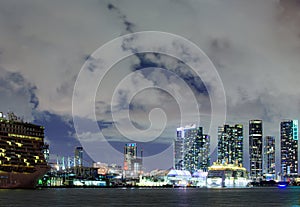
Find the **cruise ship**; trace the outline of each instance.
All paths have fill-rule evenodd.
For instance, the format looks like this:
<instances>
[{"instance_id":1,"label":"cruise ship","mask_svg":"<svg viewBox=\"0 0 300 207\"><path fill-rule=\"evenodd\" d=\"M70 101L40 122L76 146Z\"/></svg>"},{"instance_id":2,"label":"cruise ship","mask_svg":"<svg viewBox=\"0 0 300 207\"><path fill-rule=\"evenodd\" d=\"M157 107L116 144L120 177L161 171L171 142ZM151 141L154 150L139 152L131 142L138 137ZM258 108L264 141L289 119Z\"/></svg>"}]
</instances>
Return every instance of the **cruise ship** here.
<instances>
[{"instance_id":1,"label":"cruise ship","mask_svg":"<svg viewBox=\"0 0 300 207\"><path fill-rule=\"evenodd\" d=\"M207 187L210 188L221 188L225 187L230 188L236 188L247 187L251 180L248 179L246 168L243 167L239 165L233 164L223 164L215 163L210 167L208 168L207 183Z\"/></svg>"},{"instance_id":2,"label":"cruise ship","mask_svg":"<svg viewBox=\"0 0 300 207\"><path fill-rule=\"evenodd\" d=\"M50 169L46 161L43 153L44 141L44 127L22 121L20 118L16 117L14 113L8 113L6 117L1 111L0 114L0 188L35 188L38 180Z\"/></svg>"}]
</instances>

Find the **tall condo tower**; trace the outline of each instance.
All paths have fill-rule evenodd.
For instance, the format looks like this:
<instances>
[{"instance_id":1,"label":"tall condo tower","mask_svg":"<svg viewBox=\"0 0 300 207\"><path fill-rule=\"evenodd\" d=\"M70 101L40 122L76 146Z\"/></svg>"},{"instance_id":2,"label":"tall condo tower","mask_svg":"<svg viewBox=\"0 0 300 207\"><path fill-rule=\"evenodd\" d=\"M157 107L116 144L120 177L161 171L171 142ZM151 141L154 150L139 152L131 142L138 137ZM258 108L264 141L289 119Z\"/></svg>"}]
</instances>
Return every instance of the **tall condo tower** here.
<instances>
[{"instance_id":1,"label":"tall condo tower","mask_svg":"<svg viewBox=\"0 0 300 207\"><path fill-rule=\"evenodd\" d=\"M210 136L203 133L203 127L196 127L196 125L191 125L189 126L177 128L177 135L174 141L174 168L178 170L187 170L193 173L198 170L207 171L210 163L210 158L209 154L210 150Z\"/></svg>"},{"instance_id":2,"label":"tall condo tower","mask_svg":"<svg viewBox=\"0 0 300 207\"><path fill-rule=\"evenodd\" d=\"M235 164L242 164L243 162L243 124L229 125L226 124L223 126L218 127L218 161L222 163Z\"/></svg>"},{"instance_id":3,"label":"tall condo tower","mask_svg":"<svg viewBox=\"0 0 300 207\"><path fill-rule=\"evenodd\" d=\"M249 123L249 145L250 165L250 176L254 179L262 178L263 174L263 170L262 166L263 160L263 129L262 120L250 120Z\"/></svg>"},{"instance_id":4,"label":"tall condo tower","mask_svg":"<svg viewBox=\"0 0 300 207\"><path fill-rule=\"evenodd\" d=\"M281 122L280 126L281 146L281 171L283 176L296 176L298 173L298 120L286 120Z\"/></svg>"},{"instance_id":5,"label":"tall condo tower","mask_svg":"<svg viewBox=\"0 0 300 207\"><path fill-rule=\"evenodd\" d=\"M129 143L124 145L124 169L125 175L126 177L137 178L142 172L142 151L141 154L141 158L138 158L137 155L137 144L135 143Z\"/></svg>"},{"instance_id":6,"label":"tall condo tower","mask_svg":"<svg viewBox=\"0 0 300 207\"><path fill-rule=\"evenodd\" d=\"M271 174L275 176L275 137L271 136L266 136L264 140L264 170L263 170L265 174Z\"/></svg>"},{"instance_id":7,"label":"tall condo tower","mask_svg":"<svg viewBox=\"0 0 300 207\"><path fill-rule=\"evenodd\" d=\"M78 146L80 147L76 147L74 153L74 166L81 167L82 167L83 163L83 147Z\"/></svg>"}]
</instances>

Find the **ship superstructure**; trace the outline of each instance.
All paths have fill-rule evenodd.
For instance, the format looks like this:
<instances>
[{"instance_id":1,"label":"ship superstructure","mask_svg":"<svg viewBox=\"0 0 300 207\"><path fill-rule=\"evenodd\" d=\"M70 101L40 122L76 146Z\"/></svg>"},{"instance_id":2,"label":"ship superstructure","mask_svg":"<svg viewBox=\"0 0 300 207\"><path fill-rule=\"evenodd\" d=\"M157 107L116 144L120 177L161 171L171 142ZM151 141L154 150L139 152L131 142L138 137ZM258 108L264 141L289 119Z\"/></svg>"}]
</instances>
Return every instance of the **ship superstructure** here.
<instances>
[{"instance_id":1,"label":"ship superstructure","mask_svg":"<svg viewBox=\"0 0 300 207\"><path fill-rule=\"evenodd\" d=\"M207 177L207 187L210 188L220 188L224 187L233 188L247 187L248 185L251 181L252 180L248 179L248 175L246 169L240 165L236 164L228 164L226 163L222 164L218 163L214 163L213 165L209 167L209 169Z\"/></svg>"},{"instance_id":2,"label":"ship superstructure","mask_svg":"<svg viewBox=\"0 0 300 207\"><path fill-rule=\"evenodd\" d=\"M44 127L30 123L24 122L12 113L8 113L6 118L0 111L0 188L33 188L36 186L37 180L45 174L49 169L49 167L42 152L44 144Z\"/></svg>"}]
</instances>

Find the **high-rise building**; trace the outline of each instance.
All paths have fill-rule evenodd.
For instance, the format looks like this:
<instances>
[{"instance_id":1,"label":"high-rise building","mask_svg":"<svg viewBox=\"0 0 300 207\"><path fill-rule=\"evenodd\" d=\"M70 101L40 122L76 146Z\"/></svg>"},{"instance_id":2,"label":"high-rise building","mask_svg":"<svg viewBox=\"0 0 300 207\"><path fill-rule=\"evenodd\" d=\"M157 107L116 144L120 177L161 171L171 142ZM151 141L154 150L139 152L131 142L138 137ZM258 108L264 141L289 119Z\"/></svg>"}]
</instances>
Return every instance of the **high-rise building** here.
<instances>
[{"instance_id":1,"label":"high-rise building","mask_svg":"<svg viewBox=\"0 0 300 207\"><path fill-rule=\"evenodd\" d=\"M210 158L209 154L210 148L210 139L209 135L204 135L202 127L197 127L194 125L189 126L177 128L177 136L174 142L174 168L180 170L187 170L191 172L194 172L200 169L206 171L210 164Z\"/></svg>"},{"instance_id":2,"label":"high-rise building","mask_svg":"<svg viewBox=\"0 0 300 207\"><path fill-rule=\"evenodd\" d=\"M195 133L196 125L193 124L193 125L182 127L177 128L177 136L174 142L174 168L180 170L181 170L185 169L185 165L184 161L186 152L186 147L190 141L192 141L191 137L195 137Z\"/></svg>"},{"instance_id":3,"label":"high-rise building","mask_svg":"<svg viewBox=\"0 0 300 207\"><path fill-rule=\"evenodd\" d=\"M49 148L49 144L45 143L46 144L42 147L42 151L44 155L46 162L49 163L50 155Z\"/></svg>"},{"instance_id":4,"label":"high-rise building","mask_svg":"<svg viewBox=\"0 0 300 207\"><path fill-rule=\"evenodd\" d=\"M239 124L233 125L229 125L225 124L224 126L218 128L218 161L222 163L235 164L242 164L243 162L243 125Z\"/></svg>"},{"instance_id":5,"label":"high-rise building","mask_svg":"<svg viewBox=\"0 0 300 207\"><path fill-rule=\"evenodd\" d=\"M179 169L183 169L184 153L184 137L178 136L181 133L177 131L177 136L174 142L174 169L181 170Z\"/></svg>"},{"instance_id":6,"label":"high-rise building","mask_svg":"<svg viewBox=\"0 0 300 207\"><path fill-rule=\"evenodd\" d=\"M129 144L125 144L124 151L124 168L125 176L128 177L138 177L142 172L142 153L141 151L141 156L139 159L137 156L137 144L135 143L127 143Z\"/></svg>"},{"instance_id":7,"label":"high-rise building","mask_svg":"<svg viewBox=\"0 0 300 207\"><path fill-rule=\"evenodd\" d=\"M264 154L263 158L264 162L264 171L263 169L264 174L272 174L275 176L276 172L275 174L275 137L271 136L266 136L264 140Z\"/></svg>"},{"instance_id":8,"label":"high-rise building","mask_svg":"<svg viewBox=\"0 0 300 207\"><path fill-rule=\"evenodd\" d=\"M197 137L195 145L196 145L196 149L197 149L199 154L198 157L198 166L197 168L202 170L206 172L208 171L208 167L210 166L210 136L206 134L201 135L203 136ZM197 156L197 152L195 155Z\"/></svg>"},{"instance_id":9,"label":"high-rise building","mask_svg":"<svg viewBox=\"0 0 300 207\"><path fill-rule=\"evenodd\" d=\"M74 166L81 167L82 167L83 163L83 147L77 147L75 148L74 159Z\"/></svg>"},{"instance_id":10,"label":"high-rise building","mask_svg":"<svg viewBox=\"0 0 300 207\"><path fill-rule=\"evenodd\" d=\"M263 174L263 170L262 166L263 160L263 139L262 141L263 135L263 131L262 120L250 120L249 123L249 145L250 165L250 176L253 178L262 178Z\"/></svg>"},{"instance_id":11,"label":"high-rise building","mask_svg":"<svg viewBox=\"0 0 300 207\"><path fill-rule=\"evenodd\" d=\"M298 173L298 120L287 120L282 122L281 122L280 126L281 142L281 171L283 176L296 176Z\"/></svg>"}]
</instances>

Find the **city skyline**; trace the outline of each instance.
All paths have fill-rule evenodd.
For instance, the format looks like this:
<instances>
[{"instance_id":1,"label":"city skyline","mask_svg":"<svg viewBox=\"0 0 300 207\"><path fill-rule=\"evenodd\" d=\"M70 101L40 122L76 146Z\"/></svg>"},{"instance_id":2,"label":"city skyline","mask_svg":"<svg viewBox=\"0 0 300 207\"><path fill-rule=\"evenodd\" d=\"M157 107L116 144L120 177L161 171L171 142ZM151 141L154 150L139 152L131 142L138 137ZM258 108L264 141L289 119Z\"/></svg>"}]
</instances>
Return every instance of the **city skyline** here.
<instances>
[{"instance_id":1,"label":"city skyline","mask_svg":"<svg viewBox=\"0 0 300 207\"><path fill-rule=\"evenodd\" d=\"M239 124L231 125L226 124L218 127L218 161L210 164L210 136L203 133L203 128L193 124L183 127L177 128L174 140L174 163L173 168L167 169L158 169L147 173L143 167L143 149L140 150L141 155L138 159L138 148L136 143L129 143L125 144L123 153L124 159L124 163L123 168L115 164L108 164L99 162L95 162L87 166L83 166L83 147L79 146L75 148L74 155L74 162L72 165L69 155L66 163L64 157L60 160L58 158L56 163L47 163L49 156L49 145L44 143L44 127L26 122L19 118L14 113L10 113L6 116L1 111L0 115L2 140L1 167L6 169L8 174L10 168L15 167L17 172L22 172L18 175L22 177L24 168L29 172L34 173L30 175L34 180L35 171L31 171L35 164L37 169L51 169L46 176L47 178L39 180L40 185L49 184L54 186L63 184L72 185L69 179L65 183L62 178L65 176L82 177L93 177L95 182L86 182L90 185L108 185L103 179L113 176L119 179L123 177L133 180L140 179L139 185L144 185L149 186L152 181L164 181L155 184L163 185L170 181L174 185L187 185L186 179L190 179L193 185L200 186L206 185L209 187L213 187L215 173L228 170L228 174L226 174L225 184L218 181L218 185L222 186L233 187L237 185L246 187L249 181L247 177L256 182L283 179L293 179L298 176L298 135L298 120L285 120L280 123L281 144L280 151L280 171L276 173L275 166L275 138L267 135L263 141L263 122L260 120L249 120L249 147L251 154L249 158L250 164L250 172L246 174L246 168L242 167L243 159L243 142L245 137L243 135L243 125ZM150 175L165 176L168 171L167 179L142 179L144 175ZM1 182L3 186L17 182L10 179ZM79 186L83 184L80 180L74 180L74 184ZM236 179L236 182L231 182L227 176ZM207 185L202 179L207 176ZM11 151L7 150L7 145L9 145ZM293 183L297 183L297 178ZM22 185L26 186L26 181ZM187 176L184 178L179 176ZM114 185L118 185L114 181Z\"/></svg>"},{"instance_id":2,"label":"city skyline","mask_svg":"<svg viewBox=\"0 0 300 207\"><path fill-rule=\"evenodd\" d=\"M27 121L45 126L45 141L49 144L52 160L56 160L56 155L67 156L74 153L74 148L82 145L80 137L91 142L99 138L99 132L104 135L105 150L111 145L111 152L106 155L103 149L89 149L83 145L85 156L91 160L122 164L123 160L119 158L123 151L124 143L135 143L142 144L144 149L144 165L147 169L162 168L172 162L172 145L174 137L174 129L194 122L202 126L205 134L210 134L211 150L217 148L217 127L223 124L239 123L244 126L244 135L249 135L248 122L253 119L263 120L264 126L263 136L275 136L276 154L276 167L278 164L280 136L279 121L286 119L295 120L300 118L300 94L298 83L300 72L298 68L300 64L299 57L300 48L298 23L300 19L298 12L300 7L296 0L238 1L176 1L170 0L163 2L156 0L150 2L132 1L103 1L91 0L84 2L74 0L44 2L11 0L13 1L0 1L0 111L7 112L12 111ZM116 57L129 51L137 53L115 62L101 83L94 81L103 61L97 61L97 57L92 55L97 49L109 45L111 41L127 34L135 34L130 38L124 39L121 45L105 52L107 59ZM184 38L199 47L204 54L196 59L194 50L178 41L170 47L165 39L155 38L148 38L143 47L139 45L140 34L134 32L157 31ZM91 83L99 84L95 94L86 93L78 105L78 114L73 113L73 100L75 88L81 69L86 62L88 73L83 79L81 87L91 92ZM176 54L183 57L183 61L167 55L158 53L142 54L137 52L153 45L160 51L165 51L168 47ZM78 134L73 118L79 118L86 130ZM244 157L249 157L249 141L247 137L244 141ZM99 130L90 129L94 116ZM221 109L213 106L220 101L225 103ZM198 75L187 62L202 72ZM91 107L96 110L93 114L87 109ZM181 118L181 109L187 113ZM211 61L214 67L206 65ZM154 161L159 156L159 163ZM145 136L139 136L146 131Z\"/></svg>"},{"instance_id":3,"label":"city skyline","mask_svg":"<svg viewBox=\"0 0 300 207\"><path fill-rule=\"evenodd\" d=\"M210 136L203 133L203 127L192 124L182 127L177 128L173 144L173 164L168 163L162 168L147 169L142 167L143 145L141 145L140 158L138 158L137 143L125 143L124 152L124 163L120 166L123 166L125 171L128 170L129 172L134 171L134 163L138 163L138 169L142 170L146 172L156 169L166 169L187 170L191 172L202 170L206 171L209 166L214 162L234 164L242 164L249 171L249 175L253 178L260 179L266 174L283 174L282 156L281 152L284 146L278 147L274 146L279 144L275 142L275 136L271 135L263 135L263 120L253 120L249 120L249 132L248 136L244 133L247 127L240 124L236 124L230 125L226 123L222 126L218 127L219 141L218 148L214 149L210 149ZM254 158L244 154L247 149L251 150L252 146L257 147L256 145L250 145L252 137L255 136L261 141L259 150L255 152ZM281 120L280 125L286 122L290 125L289 123L298 123L298 120ZM293 128L296 133L292 135L298 138L298 131L297 124L292 124ZM286 133L284 129L282 133L282 127L279 127L279 134ZM299 149L296 145L296 153L299 158ZM76 149L81 148L82 151L82 147L75 147L75 158L76 156ZM106 162L102 160L94 160L94 162ZM251 163L259 163L253 166L251 168ZM222 140L226 140L226 147L224 144ZM296 166L297 173L299 171L298 166ZM293 131L288 131L288 133L293 133ZM228 157L230 153L233 157ZM248 140L249 144L244 143ZM107 163L111 165L116 163ZM243 146L239 150L239 146ZM118 159L122 160L122 156ZM279 156L274 154L279 153ZM198 160L197 162L192 162Z\"/></svg>"}]
</instances>

